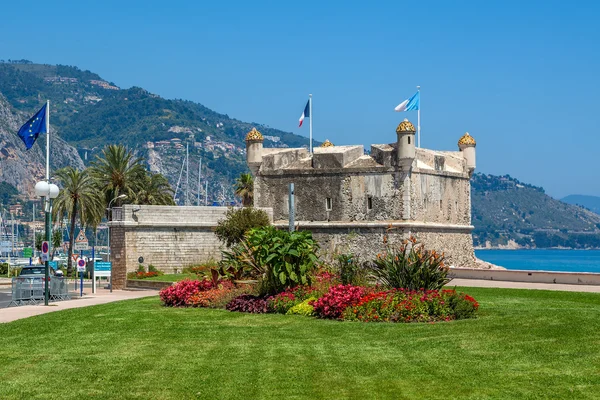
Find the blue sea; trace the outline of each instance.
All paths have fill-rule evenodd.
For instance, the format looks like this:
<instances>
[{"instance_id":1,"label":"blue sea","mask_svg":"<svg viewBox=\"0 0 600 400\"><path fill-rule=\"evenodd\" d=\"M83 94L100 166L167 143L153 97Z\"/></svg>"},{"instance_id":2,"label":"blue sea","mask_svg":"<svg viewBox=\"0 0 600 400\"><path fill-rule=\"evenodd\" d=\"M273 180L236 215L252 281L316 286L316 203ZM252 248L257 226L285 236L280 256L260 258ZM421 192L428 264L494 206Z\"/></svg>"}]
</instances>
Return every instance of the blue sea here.
<instances>
[{"instance_id":1,"label":"blue sea","mask_svg":"<svg viewBox=\"0 0 600 400\"><path fill-rule=\"evenodd\" d=\"M533 250L476 250L475 253L478 258L496 265L504 267L508 269L529 270L562 271L565 272L589 272L600 273L600 250L576 250L542 249L535 249Z\"/></svg>"}]
</instances>

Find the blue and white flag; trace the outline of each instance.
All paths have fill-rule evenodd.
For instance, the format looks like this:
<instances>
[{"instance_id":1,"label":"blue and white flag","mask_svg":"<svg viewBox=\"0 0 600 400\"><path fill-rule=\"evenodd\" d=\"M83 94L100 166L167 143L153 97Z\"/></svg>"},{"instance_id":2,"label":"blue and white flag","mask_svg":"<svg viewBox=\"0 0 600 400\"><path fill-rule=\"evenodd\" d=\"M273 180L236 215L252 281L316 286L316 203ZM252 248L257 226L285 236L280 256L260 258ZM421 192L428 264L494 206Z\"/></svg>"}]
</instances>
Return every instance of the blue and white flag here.
<instances>
[{"instance_id":1,"label":"blue and white flag","mask_svg":"<svg viewBox=\"0 0 600 400\"><path fill-rule=\"evenodd\" d=\"M23 141L28 151L32 147L38 137L40 133L46 133L46 112L47 102L43 107L20 128L18 135Z\"/></svg>"},{"instance_id":2,"label":"blue and white flag","mask_svg":"<svg viewBox=\"0 0 600 400\"><path fill-rule=\"evenodd\" d=\"M402 102L397 106L395 107L395 111L398 112L417 110L419 110L420 106L420 91L417 91L412 97Z\"/></svg>"}]
</instances>

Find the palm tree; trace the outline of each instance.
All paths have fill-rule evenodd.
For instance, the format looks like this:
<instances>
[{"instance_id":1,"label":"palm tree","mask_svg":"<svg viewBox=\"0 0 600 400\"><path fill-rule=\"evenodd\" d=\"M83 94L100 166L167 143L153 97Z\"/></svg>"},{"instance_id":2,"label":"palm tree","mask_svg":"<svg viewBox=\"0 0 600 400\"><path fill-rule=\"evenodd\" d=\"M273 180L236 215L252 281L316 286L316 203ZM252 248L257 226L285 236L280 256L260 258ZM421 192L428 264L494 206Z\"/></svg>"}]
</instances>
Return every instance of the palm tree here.
<instances>
[{"instance_id":1,"label":"palm tree","mask_svg":"<svg viewBox=\"0 0 600 400\"><path fill-rule=\"evenodd\" d=\"M87 170L79 171L71 167L66 167L56 171L55 175L61 183L63 187L58 196L54 201L53 212L53 216L54 220L60 220L66 214L70 220L70 226L68 256L68 265L69 271L72 267L72 259L75 228L77 217L82 226L97 226L100 222L104 209L103 200L97 189L97 186Z\"/></svg>"},{"instance_id":2,"label":"palm tree","mask_svg":"<svg viewBox=\"0 0 600 400\"><path fill-rule=\"evenodd\" d=\"M241 198L243 206L253 206L253 196L254 184L252 175L248 173L242 173L239 178L237 178L234 186L235 190L235 195Z\"/></svg>"},{"instance_id":3,"label":"palm tree","mask_svg":"<svg viewBox=\"0 0 600 400\"><path fill-rule=\"evenodd\" d=\"M108 204L110 200L116 198L122 194L126 194L128 199L135 198L136 194L142 187L146 171L144 167L142 158L135 158L133 152L122 145L109 145L103 149L102 157L97 156L96 160L92 163L91 174L97 182L101 191L104 195L105 204ZM115 207L121 206L123 202L122 199L116 199Z\"/></svg>"},{"instance_id":4,"label":"palm tree","mask_svg":"<svg viewBox=\"0 0 600 400\"><path fill-rule=\"evenodd\" d=\"M54 260L54 257L57 249L61 247L62 243L62 231L59 227L59 229L54 229L52 235L52 249L51 260Z\"/></svg>"},{"instance_id":5,"label":"palm tree","mask_svg":"<svg viewBox=\"0 0 600 400\"><path fill-rule=\"evenodd\" d=\"M173 190L168 181L162 174L145 174L140 189L135 193L133 198L131 199L133 203L137 204L154 205L175 205L173 198Z\"/></svg>"}]
</instances>

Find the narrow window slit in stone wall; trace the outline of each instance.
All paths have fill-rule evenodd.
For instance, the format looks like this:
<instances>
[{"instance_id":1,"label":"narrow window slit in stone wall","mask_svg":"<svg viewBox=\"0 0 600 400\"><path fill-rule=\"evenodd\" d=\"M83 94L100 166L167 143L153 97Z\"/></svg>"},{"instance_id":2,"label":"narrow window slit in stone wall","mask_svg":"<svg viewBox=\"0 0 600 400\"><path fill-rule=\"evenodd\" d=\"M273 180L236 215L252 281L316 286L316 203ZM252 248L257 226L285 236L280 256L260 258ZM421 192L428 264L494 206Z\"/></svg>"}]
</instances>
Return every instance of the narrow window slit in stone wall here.
<instances>
[{"instance_id":1,"label":"narrow window slit in stone wall","mask_svg":"<svg viewBox=\"0 0 600 400\"><path fill-rule=\"evenodd\" d=\"M368 197L367 198L367 208L368 210L372 210L373 207L372 202L372 197L370 196Z\"/></svg>"},{"instance_id":2,"label":"narrow window slit in stone wall","mask_svg":"<svg viewBox=\"0 0 600 400\"><path fill-rule=\"evenodd\" d=\"M332 209L332 199L330 198L326 198L326 211L331 211Z\"/></svg>"}]
</instances>

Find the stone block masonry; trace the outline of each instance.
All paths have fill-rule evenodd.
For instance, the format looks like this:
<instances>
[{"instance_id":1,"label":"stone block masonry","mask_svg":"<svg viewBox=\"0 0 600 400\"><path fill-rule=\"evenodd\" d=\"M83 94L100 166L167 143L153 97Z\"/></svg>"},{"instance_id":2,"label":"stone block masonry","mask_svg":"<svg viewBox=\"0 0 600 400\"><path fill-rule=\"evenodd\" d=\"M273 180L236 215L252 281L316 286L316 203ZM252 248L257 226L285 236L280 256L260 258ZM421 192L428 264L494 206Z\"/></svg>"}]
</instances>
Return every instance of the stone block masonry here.
<instances>
[{"instance_id":1,"label":"stone block masonry","mask_svg":"<svg viewBox=\"0 0 600 400\"><path fill-rule=\"evenodd\" d=\"M111 259L113 267L113 285L115 289L125 288L127 273L136 271L141 263L146 268L151 264L164 273L181 272L183 268L213 260L220 261L222 244L217 238L213 231L219 220L223 219L228 207L190 207L126 205L120 209L113 209L113 220L109 223L111 247ZM264 210L272 220L272 210L268 208ZM143 256L143 263L138 261Z\"/></svg>"}]
</instances>

